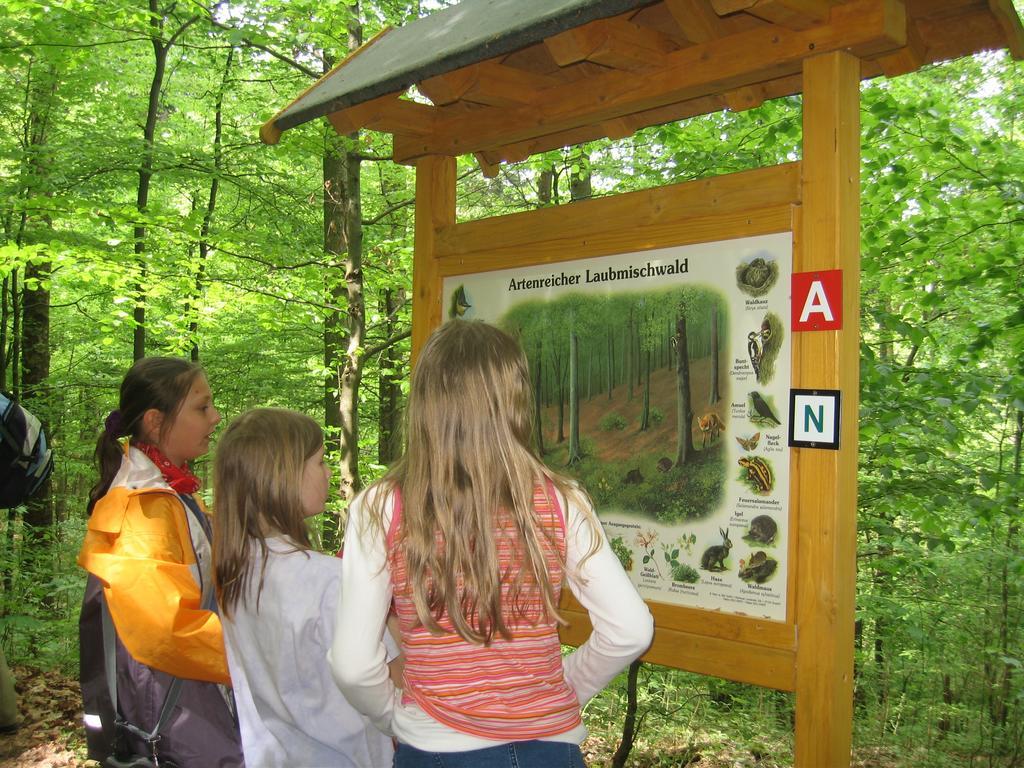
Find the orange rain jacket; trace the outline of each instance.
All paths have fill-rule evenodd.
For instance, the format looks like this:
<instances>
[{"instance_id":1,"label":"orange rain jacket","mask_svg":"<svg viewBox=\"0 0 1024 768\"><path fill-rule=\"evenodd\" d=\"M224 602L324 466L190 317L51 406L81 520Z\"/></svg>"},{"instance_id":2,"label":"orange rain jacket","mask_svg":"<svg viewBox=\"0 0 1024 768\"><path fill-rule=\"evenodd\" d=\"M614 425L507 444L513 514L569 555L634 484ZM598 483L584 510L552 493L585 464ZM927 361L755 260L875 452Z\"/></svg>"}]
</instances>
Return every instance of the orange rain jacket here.
<instances>
[{"instance_id":1,"label":"orange rain jacket","mask_svg":"<svg viewBox=\"0 0 1024 768\"><path fill-rule=\"evenodd\" d=\"M135 660L180 678L230 684L221 625L217 613L201 609L203 590L213 590L211 544L202 527L163 478L158 468L139 450L127 447L122 465L107 494L95 504L77 562L100 580L118 637Z\"/></svg>"}]
</instances>

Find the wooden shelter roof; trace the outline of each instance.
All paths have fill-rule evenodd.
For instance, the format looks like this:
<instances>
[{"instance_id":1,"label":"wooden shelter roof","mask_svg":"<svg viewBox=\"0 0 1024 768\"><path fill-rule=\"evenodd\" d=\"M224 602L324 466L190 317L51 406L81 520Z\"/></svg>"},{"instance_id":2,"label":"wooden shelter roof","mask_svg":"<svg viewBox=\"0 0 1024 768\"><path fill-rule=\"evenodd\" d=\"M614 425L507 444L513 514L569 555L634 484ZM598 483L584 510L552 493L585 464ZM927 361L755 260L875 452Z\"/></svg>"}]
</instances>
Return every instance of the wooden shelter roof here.
<instances>
[{"instance_id":1,"label":"wooden shelter roof","mask_svg":"<svg viewBox=\"0 0 1024 768\"><path fill-rule=\"evenodd\" d=\"M929 63L1007 47L1015 58L1024 58L1024 27L1009 0L605 0L464 0L459 4L379 35L360 48L264 125L260 137L275 144L284 130L325 115L340 134L366 128L393 134L395 161L408 163L426 155L475 154L487 173L504 161L518 161L538 152L605 137L624 138L640 128L728 108L737 111L757 106L764 100L802 92L802 59L825 52L845 49L862 59L862 77L903 75Z\"/></svg>"}]
</instances>

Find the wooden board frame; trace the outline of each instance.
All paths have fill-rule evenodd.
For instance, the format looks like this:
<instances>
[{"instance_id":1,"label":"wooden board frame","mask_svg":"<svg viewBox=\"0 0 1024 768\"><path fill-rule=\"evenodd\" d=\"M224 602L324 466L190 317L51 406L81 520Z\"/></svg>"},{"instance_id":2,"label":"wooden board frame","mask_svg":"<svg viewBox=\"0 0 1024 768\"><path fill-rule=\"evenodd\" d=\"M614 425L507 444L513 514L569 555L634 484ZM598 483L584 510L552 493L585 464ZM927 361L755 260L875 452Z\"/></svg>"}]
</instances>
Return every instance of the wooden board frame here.
<instances>
[{"instance_id":1,"label":"wooden board frame","mask_svg":"<svg viewBox=\"0 0 1024 768\"><path fill-rule=\"evenodd\" d=\"M833 51L804 61L804 153L800 162L530 212L461 223L455 221L455 161L452 157L428 156L417 161L417 205L414 260L413 359L442 316L442 281L449 276L789 231L793 232L793 272L842 268L845 329L793 335L791 387L842 390L841 450L791 449L789 555L786 621L778 622L651 602L657 630L646 660L691 671L796 692L796 763L801 768L848 765L851 745L856 522L857 419L859 376L859 59L848 53ZM564 642L580 644L591 631L584 611L568 596L562 604L571 623L563 633Z\"/></svg>"}]
</instances>

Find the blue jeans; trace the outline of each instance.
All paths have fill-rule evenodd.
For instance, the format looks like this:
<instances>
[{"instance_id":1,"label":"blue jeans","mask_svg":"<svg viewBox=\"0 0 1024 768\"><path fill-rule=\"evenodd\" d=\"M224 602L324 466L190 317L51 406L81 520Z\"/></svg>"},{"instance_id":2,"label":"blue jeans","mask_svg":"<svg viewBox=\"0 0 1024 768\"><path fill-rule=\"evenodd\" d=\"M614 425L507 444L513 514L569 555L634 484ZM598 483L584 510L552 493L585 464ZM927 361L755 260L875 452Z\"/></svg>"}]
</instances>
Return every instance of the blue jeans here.
<instances>
[{"instance_id":1,"label":"blue jeans","mask_svg":"<svg viewBox=\"0 0 1024 768\"><path fill-rule=\"evenodd\" d=\"M509 743L487 748L462 752L428 752L400 743L395 753L394 768L586 768L579 745L561 742L532 740Z\"/></svg>"}]
</instances>

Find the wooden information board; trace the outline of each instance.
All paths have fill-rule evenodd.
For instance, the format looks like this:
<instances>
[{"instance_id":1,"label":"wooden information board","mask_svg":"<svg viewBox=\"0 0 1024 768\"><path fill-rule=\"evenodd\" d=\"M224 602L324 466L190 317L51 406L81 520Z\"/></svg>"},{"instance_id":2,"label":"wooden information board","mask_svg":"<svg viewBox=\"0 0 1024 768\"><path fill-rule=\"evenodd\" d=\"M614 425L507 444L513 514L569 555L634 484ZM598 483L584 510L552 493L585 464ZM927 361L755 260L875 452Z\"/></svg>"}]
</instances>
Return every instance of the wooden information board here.
<instances>
[{"instance_id":1,"label":"wooden information board","mask_svg":"<svg viewBox=\"0 0 1024 768\"><path fill-rule=\"evenodd\" d=\"M495 218L456 224L454 159L430 156L417 162L417 221L414 278L414 355L432 329L451 316L484 318L520 333L535 373L539 365L542 437L552 443L545 457L561 470L579 476L595 499L609 537L655 616L655 637L645 661L797 693L797 752L800 765L848 764L849 740L803 733L851 716L852 698L859 260L859 183L858 62L847 54L827 54L805 62L804 153L800 162ZM816 270L842 270L842 328L794 333L790 327L790 275ZM838 449L791 448L786 445L790 389L840 391ZM591 630L584 611L567 595L563 606L571 624L563 633L564 642L581 643ZM646 416L650 440L622 435ZM681 343L689 363L684 396ZM575 460L577 450L601 461Z\"/></svg>"}]
</instances>

